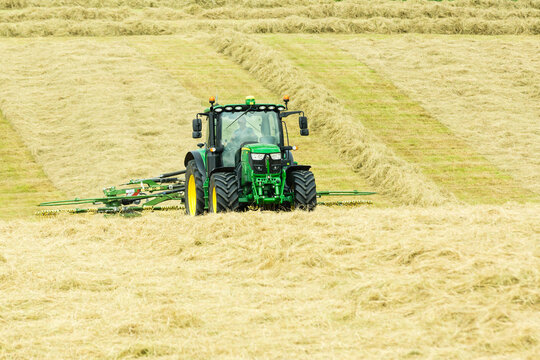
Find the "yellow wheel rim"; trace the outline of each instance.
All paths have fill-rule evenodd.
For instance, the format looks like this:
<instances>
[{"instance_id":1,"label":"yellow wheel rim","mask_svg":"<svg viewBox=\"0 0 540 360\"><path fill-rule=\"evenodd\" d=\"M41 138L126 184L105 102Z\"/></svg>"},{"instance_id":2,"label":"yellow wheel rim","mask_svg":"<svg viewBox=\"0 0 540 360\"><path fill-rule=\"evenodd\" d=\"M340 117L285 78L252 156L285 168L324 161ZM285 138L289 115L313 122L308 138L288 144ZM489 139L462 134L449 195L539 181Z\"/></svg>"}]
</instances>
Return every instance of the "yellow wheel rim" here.
<instances>
[{"instance_id":1,"label":"yellow wheel rim","mask_svg":"<svg viewBox=\"0 0 540 360\"><path fill-rule=\"evenodd\" d=\"M196 213L197 196L196 191L196 186L195 179L193 175L190 175L190 176L188 184L188 199L189 211L190 215L194 216Z\"/></svg>"},{"instance_id":2,"label":"yellow wheel rim","mask_svg":"<svg viewBox=\"0 0 540 360\"><path fill-rule=\"evenodd\" d=\"M217 213L217 200L216 189L217 188L213 187L212 192L212 208L214 213Z\"/></svg>"}]
</instances>

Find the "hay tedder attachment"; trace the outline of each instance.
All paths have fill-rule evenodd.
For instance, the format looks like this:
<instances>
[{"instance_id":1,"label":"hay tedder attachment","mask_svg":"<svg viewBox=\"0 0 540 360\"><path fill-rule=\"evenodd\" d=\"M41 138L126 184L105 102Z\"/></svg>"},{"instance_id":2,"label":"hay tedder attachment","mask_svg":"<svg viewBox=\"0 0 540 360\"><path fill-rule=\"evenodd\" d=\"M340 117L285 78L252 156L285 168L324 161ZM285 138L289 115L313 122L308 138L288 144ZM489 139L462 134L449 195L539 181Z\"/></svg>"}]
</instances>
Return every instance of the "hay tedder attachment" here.
<instances>
[{"instance_id":1,"label":"hay tedder attachment","mask_svg":"<svg viewBox=\"0 0 540 360\"><path fill-rule=\"evenodd\" d=\"M179 178L174 176L185 174L185 170L162 174L152 178L131 180L118 188L114 186L103 189L104 197L98 198L93 198L65 200L40 203L39 206L49 207L50 206L69 206L87 204L103 206L92 208L76 208L52 210L44 210L37 213L41 215L53 215L61 212L74 213L94 213L113 214L136 215L143 211L166 210L178 210L184 207L178 205L168 206L162 206L161 203L172 200L180 201L184 201L185 182L183 178Z\"/></svg>"},{"instance_id":2,"label":"hay tedder attachment","mask_svg":"<svg viewBox=\"0 0 540 360\"><path fill-rule=\"evenodd\" d=\"M294 160L292 151L298 150L296 146L290 146L285 117L297 114L301 137L309 135L307 118L302 111L288 111L289 96L284 97L284 104L256 104L255 99L249 95L243 104L218 105L212 96L209 107L192 121L193 129L192 138L202 138L202 119L206 120L206 142L197 144L198 149L188 152L184 158L185 170L166 173L152 178L131 180L118 188L113 186L103 189L104 197L46 202L38 206L70 206L86 204L99 206L92 208L75 208L40 211L41 215L52 215L60 212L118 214L126 216L138 216L142 211L174 210L185 208L187 214L195 216L210 212L216 213L232 211L259 210L286 211L296 209L311 211L318 205L352 206L372 203L368 201L316 201L322 196L333 196L339 197L371 195L375 192L345 191L316 191L315 178L308 165L302 165ZM162 206L165 201L177 202L171 206Z\"/></svg>"},{"instance_id":3,"label":"hay tedder attachment","mask_svg":"<svg viewBox=\"0 0 540 360\"><path fill-rule=\"evenodd\" d=\"M62 213L80 214L84 213L109 215L118 214L127 217L137 216L146 211L166 211L181 210L185 208L185 180L174 176L185 174L186 169L174 172L166 173L152 178L131 180L125 184L121 184L118 188L114 186L103 189L104 197L54 201L39 203L39 207L59 207L83 205L94 205L98 207L82 208L77 207L73 208L48 209L39 211L35 214L45 216L56 215ZM341 200L339 201L318 201L317 205L330 206L352 206L372 204L370 200ZM354 190L352 191L323 191L317 192L317 198L329 196L360 196L376 194L375 192L362 192ZM162 203L168 201L173 201L177 204L163 206Z\"/></svg>"}]
</instances>

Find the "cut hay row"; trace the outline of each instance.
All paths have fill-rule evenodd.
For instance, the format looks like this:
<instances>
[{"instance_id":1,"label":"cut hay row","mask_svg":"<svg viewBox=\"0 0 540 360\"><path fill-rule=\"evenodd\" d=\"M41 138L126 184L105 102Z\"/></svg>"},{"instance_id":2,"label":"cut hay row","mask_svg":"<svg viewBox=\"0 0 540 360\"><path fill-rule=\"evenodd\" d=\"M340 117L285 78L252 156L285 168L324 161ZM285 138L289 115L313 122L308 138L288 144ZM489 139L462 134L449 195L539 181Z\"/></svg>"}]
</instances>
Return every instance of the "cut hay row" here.
<instances>
[{"instance_id":1,"label":"cut hay row","mask_svg":"<svg viewBox=\"0 0 540 360\"><path fill-rule=\"evenodd\" d=\"M180 20L193 17L181 10L166 8L159 9L151 8L146 8L141 10L128 8L96 8L74 7L66 7L44 8L35 7L21 10L4 11L0 11L0 23L12 23L41 20L62 20L83 21L85 20L122 21L130 19L135 20L145 19L154 20Z\"/></svg>"},{"instance_id":2,"label":"cut hay row","mask_svg":"<svg viewBox=\"0 0 540 360\"><path fill-rule=\"evenodd\" d=\"M18 9L30 7L51 7L74 6L81 6L91 8L102 8L125 7L136 8L155 7L171 7L180 5L185 6L186 5L185 1L165 0L0 0L0 9Z\"/></svg>"},{"instance_id":3,"label":"cut hay row","mask_svg":"<svg viewBox=\"0 0 540 360\"><path fill-rule=\"evenodd\" d=\"M494 35L517 34L540 34L540 18L535 18L504 20L486 20L471 18L462 19L458 18L435 19L431 18L403 19L386 18L354 19L329 18L319 19L311 19L295 16L279 19L233 20L203 20L197 19L175 20L157 20L147 19L142 16L118 21L101 19L76 21L57 18L16 22L0 22L0 36L5 37L77 36L113 36L136 35L163 35L179 33L190 33L194 31L222 31L226 29L231 29L246 33L377 33L385 34L406 33L464 34Z\"/></svg>"},{"instance_id":4,"label":"cut hay row","mask_svg":"<svg viewBox=\"0 0 540 360\"><path fill-rule=\"evenodd\" d=\"M351 164L361 172L372 185L381 188L384 193L392 196L405 204L440 204L449 200L434 184L423 176L417 169L394 155L386 146L379 142L357 121L344 108L324 87L309 80L308 76L285 60L274 50L257 42L254 38L236 33L227 33L226 35L213 37L213 44L222 52L233 59L249 71L255 77L277 93L290 93L293 97L295 106L303 109L311 116L313 125L330 140Z\"/></svg>"},{"instance_id":5,"label":"cut hay row","mask_svg":"<svg viewBox=\"0 0 540 360\"><path fill-rule=\"evenodd\" d=\"M381 17L368 19L342 19L338 18L310 19L295 16L284 19L273 19L254 21L247 21L243 23L239 23L234 27L239 31L251 33L380 33L384 34L407 33L463 34L493 35L514 34L540 34L540 18L501 20L487 20L472 18L445 18L441 19L427 18L404 19L386 18Z\"/></svg>"},{"instance_id":6,"label":"cut hay row","mask_svg":"<svg viewBox=\"0 0 540 360\"><path fill-rule=\"evenodd\" d=\"M161 8L165 7L172 8L183 8L192 9L192 11L199 11L205 8L211 8L225 6L254 7L261 7L265 8L270 7L293 6L304 6L314 2L311 0L0 0L0 9L18 9L28 7L50 7L73 6L81 6L91 8L108 8L117 7L146 8ZM333 0L316 0L316 2L328 4L333 2ZM536 0L528 0L528 2Z\"/></svg>"},{"instance_id":7,"label":"cut hay row","mask_svg":"<svg viewBox=\"0 0 540 360\"><path fill-rule=\"evenodd\" d=\"M451 129L453 133L464 139L494 164L510 173L522 185L540 194L540 135L539 130L540 104L540 42L534 37L486 38L466 38L393 36L384 38L358 37L347 39L332 38L332 43L355 57L389 79L436 118Z\"/></svg>"},{"instance_id":8,"label":"cut hay row","mask_svg":"<svg viewBox=\"0 0 540 360\"><path fill-rule=\"evenodd\" d=\"M47 19L45 20L28 21L16 23L0 23L0 36L7 37L34 37L57 36L119 36L142 35L161 35L200 30L206 27L204 24L199 25L188 22L182 22L180 23L167 21L135 20L116 21L104 20L93 20L79 21L56 19Z\"/></svg>"},{"instance_id":9,"label":"cut hay row","mask_svg":"<svg viewBox=\"0 0 540 360\"><path fill-rule=\"evenodd\" d=\"M241 6L235 2L217 1L176 2L172 1L114 1L109 1L7 2L0 2L0 21L0 36L57 36L152 35L182 33L199 30L220 30L227 28L250 33L418 33L499 35L504 34L540 34L540 5L533 1L450 2L416 1L399 2L386 0L365 2L345 2L322 1L318 3L295 1L280 3L261 1L257 2L247 1Z\"/></svg>"},{"instance_id":10,"label":"cut hay row","mask_svg":"<svg viewBox=\"0 0 540 360\"><path fill-rule=\"evenodd\" d=\"M527 8L540 9L540 0L522 0L518 1L500 0L461 0L438 2L440 1L413 0L398 2L391 0L347 0L343 1L325 0L205 0L83 0L0 0L0 9L17 9L29 7L50 7L73 6L82 6L90 8L103 8L120 7L143 8L151 7L156 8L187 8L193 11L200 11L210 8L235 7L240 10L244 8L267 9L282 7L306 7L323 6L327 7L342 6L364 6L368 4L374 7L380 7L385 6L389 8L406 9L421 7L430 8L437 7L443 9L476 8L483 9L522 9Z\"/></svg>"},{"instance_id":11,"label":"cut hay row","mask_svg":"<svg viewBox=\"0 0 540 360\"><path fill-rule=\"evenodd\" d=\"M53 7L31 7L13 10L5 10L0 13L0 22L12 22L59 18L68 20L101 19L123 20L130 17L134 17L158 20L177 20L192 17L208 19L229 19L242 20L286 18L292 16L297 16L310 19L335 18L348 19L388 18L397 19L442 19L446 18L486 20L500 20L513 21L530 18L540 18L540 9L526 8L519 8L513 9L497 8L457 7L435 2L429 3L418 3L408 7L400 6L393 4L376 4L366 3L358 4L341 2L327 5L315 5L299 7L261 8L235 7L224 7L203 9L199 12L194 12L190 9L175 9L167 7L146 7L141 9L126 7L93 8L80 6L69 7L65 6Z\"/></svg>"},{"instance_id":12,"label":"cut hay row","mask_svg":"<svg viewBox=\"0 0 540 360\"><path fill-rule=\"evenodd\" d=\"M191 133L190 118L197 112L199 100L194 98L165 72L156 69L130 46L114 41L107 42L84 39L58 41L59 40L9 40L0 42L0 84L0 107L52 182L68 196L97 195L105 185L116 185L132 178L153 176L163 172L177 170L184 167L180 154L193 147L191 139L185 136Z\"/></svg>"},{"instance_id":13,"label":"cut hay row","mask_svg":"<svg viewBox=\"0 0 540 360\"><path fill-rule=\"evenodd\" d=\"M150 214L138 219L69 216L39 221L0 221L0 356L10 359L124 358L151 357L198 359L281 358L308 359L493 358L534 359L540 351L540 263L536 252L539 206L471 206L427 208L359 209L318 209L312 213L262 213L211 215L194 219L178 214Z\"/></svg>"},{"instance_id":14,"label":"cut hay row","mask_svg":"<svg viewBox=\"0 0 540 360\"><path fill-rule=\"evenodd\" d=\"M505 19L511 21L515 18L540 18L540 9L524 7L516 8L494 7L486 8L470 6L464 7L456 7L450 2L411 2L407 1L402 3L390 2L379 3L367 1L362 3L339 2L331 4L296 7L257 8L241 7L222 7L202 10L197 16L212 19L254 19L283 18L291 16L298 16L313 19L335 17L344 19L359 18L373 18L377 17L398 19L433 18L441 19L446 18L474 18L478 20L501 20Z\"/></svg>"}]
</instances>

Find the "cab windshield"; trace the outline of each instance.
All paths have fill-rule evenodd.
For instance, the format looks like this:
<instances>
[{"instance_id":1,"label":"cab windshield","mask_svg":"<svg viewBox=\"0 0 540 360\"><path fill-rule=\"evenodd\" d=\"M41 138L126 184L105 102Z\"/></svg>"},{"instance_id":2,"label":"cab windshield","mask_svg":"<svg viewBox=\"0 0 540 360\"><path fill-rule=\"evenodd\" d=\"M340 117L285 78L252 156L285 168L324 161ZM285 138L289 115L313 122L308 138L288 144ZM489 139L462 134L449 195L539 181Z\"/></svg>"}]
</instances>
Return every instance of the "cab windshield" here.
<instances>
[{"instance_id":1,"label":"cab windshield","mask_svg":"<svg viewBox=\"0 0 540 360\"><path fill-rule=\"evenodd\" d=\"M280 140L279 123L279 119L277 113L273 111L264 112L264 111L238 111L234 112L223 112L221 115L221 135L221 139L224 146L223 159L223 166L235 166L235 157L237 152L243 144L250 143L258 143L278 145Z\"/></svg>"}]
</instances>

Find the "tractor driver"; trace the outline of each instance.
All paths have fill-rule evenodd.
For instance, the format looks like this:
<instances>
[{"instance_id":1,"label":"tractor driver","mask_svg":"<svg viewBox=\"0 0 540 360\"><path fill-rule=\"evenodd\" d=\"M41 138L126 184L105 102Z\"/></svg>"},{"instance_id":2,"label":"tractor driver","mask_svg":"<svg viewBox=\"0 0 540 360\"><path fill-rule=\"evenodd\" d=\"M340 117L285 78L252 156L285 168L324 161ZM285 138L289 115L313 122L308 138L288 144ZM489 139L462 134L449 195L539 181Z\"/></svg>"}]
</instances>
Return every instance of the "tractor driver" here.
<instances>
[{"instance_id":1,"label":"tractor driver","mask_svg":"<svg viewBox=\"0 0 540 360\"><path fill-rule=\"evenodd\" d=\"M245 118L241 117L238 121L238 129L235 130L232 136L231 141L239 146L243 143L249 141L257 141L258 137L253 129L253 128L247 126L247 122Z\"/></svg>"}]
</instances>

